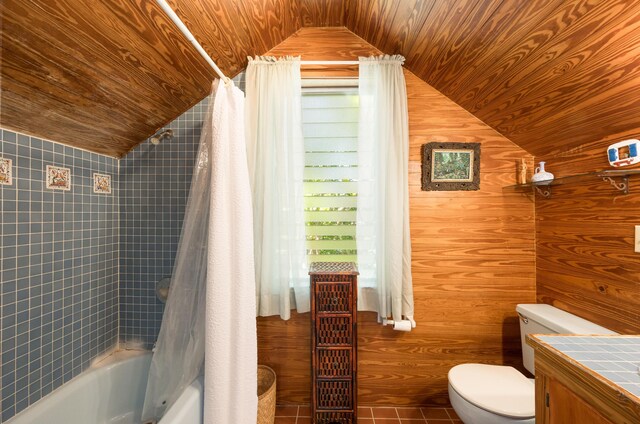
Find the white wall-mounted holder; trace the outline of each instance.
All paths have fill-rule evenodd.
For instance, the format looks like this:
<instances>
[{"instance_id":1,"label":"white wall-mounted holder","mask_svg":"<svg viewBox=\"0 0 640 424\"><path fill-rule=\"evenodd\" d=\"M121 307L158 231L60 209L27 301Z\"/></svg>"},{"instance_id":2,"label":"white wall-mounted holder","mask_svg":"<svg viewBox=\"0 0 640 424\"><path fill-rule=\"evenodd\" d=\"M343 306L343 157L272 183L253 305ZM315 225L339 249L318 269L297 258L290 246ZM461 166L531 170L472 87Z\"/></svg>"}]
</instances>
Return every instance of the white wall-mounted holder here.
<instances>
[{"instance_id":1,"label":"white wall-mounted holder","mask_svg":"<svg viewBox=\"0 0 640 424\"><path fill-rule=\"evenodd\" d=\"M632 165L640 162L640 140L636 139L627 139L611 145L607 148L607 154L610 165L614 167L620 167Z\"/></svg>"}]
</instances>

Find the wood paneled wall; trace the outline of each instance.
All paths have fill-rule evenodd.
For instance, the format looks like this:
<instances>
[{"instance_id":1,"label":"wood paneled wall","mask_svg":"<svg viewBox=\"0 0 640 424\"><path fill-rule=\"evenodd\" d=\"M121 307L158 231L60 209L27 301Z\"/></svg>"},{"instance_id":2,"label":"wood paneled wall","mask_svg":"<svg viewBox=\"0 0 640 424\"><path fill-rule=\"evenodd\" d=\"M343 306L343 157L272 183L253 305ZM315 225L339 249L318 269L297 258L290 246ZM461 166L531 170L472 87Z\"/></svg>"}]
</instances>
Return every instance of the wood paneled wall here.
<instances>
[{"instance_id":1,"label":"wood paneled wall","mask_svg":"<svg viewBox=\"0 0 640 424\"><path fill-rule=\"evenodd\" d=\"M625 195L617 191L608 183L597 177L576 183L553 187L552 197L548 199L536 198L537 267L537 298L539 302L550 303L623 334L640 334L640 253L634 253L634 225L640 225L640 176L630 178L630 194ZM606 157L606 147L617 140L613 139L586 144L561 155L538 158L547 161L547 169L559 176L584 173L597 170L610 169ZM635 132L640 135L640 126Z\"/></svg>"},{"instance_id":2,"label":"wood paneled wall","mask_svg":"<svg viewBox=\"0 0 640 424\"><path fill-rule=\"evenodd\" d=\"M298 0L300 4L300 13L303 26L308 27L344 26L349 0L325 0L321 1L313 0Z\"/></svg>"},{"instance_id":3,"label":"wood paneled wall","mask_svg":"<svg viewBox=\"0 0 640 424\"><path fill-rule=\"evenodd\" d=\"M210 92L212 80L217 77L211 68L153 0L112 0L90 1L66 0L0 0L1 39L0 44L0 123L3 127L57 141L96 152L119 157L194 105ZM263 54L301 27L299 1L274 1L250 0L233 2L218 0L168 0L171 6L226 75L233 77L246 66L248 55ZM330 21L333 14L328 11L322 14Z\"/></svg>"},{"instance_id":4,"label":"wood paneled wall","mask_svg":"<svg viewBox=\"0 0 640 424\"><path fill-rule=\"evenodd\" d=\"M640 46L640 2L633 0L538 0L516 1L481 0L424 0L420 1L354 0L349 4L346 26L355 33L385 52L403 54L407 59L406 67L431 85L530 153L540 155L576 147L588 142L624 132L640 125L640 104L634 100L640 95L640 62L637 57Z\"/></svg>"},{"instance_id":5,"label":"wood paneled wall","mask_svg":"<svg viewBox=\"0 0 640 424\"><path fill-rule=\"evenodd\" d=\"M6 0L0 2L0 19L2 23L0 46L0 126L112 156L120 156L207 95L214 73L184 37L177 34L172 23L153 0L124 1L108 0L91 2L67 0L36 0L30 1Z\"/></svg>"},{"instance_id":6,"label":"wood paneled wall","mask_svg":"<svg viewBox=\"0 0 640 424\"><path fill-rule=\"evenodd\" d=\"M412 262L417 328L409 333L394 332L377 324L375 314L362 312L359 318L359 400L360 404L429 405L447 405L447 372L455 364L470 362L521 365L518 321L515 312L516 303L535 302L534 273L534 206L532 199L502 188L515 182L514 160L527 156L525 152L405 69L410 120L410 208L413 258ZM286 323L275 316L258 320L259 361L273 367L278 375L278 403L308 403L310 399L310 319L308 314L295 314ZM420 146L431 141L481 142L481 190L473 192L424 192L420 190L421 169ZM307 28L300 31L270 52L275 55L300 54L306 60L351 58L380 52L346 29Z\"/></svg>"},{"instance_id":7,"label":"wood paneled wall","mask_svg":"<svg viewBox=\"0 0 640 424\"><path fill-rule=\"evenodd\" d=\"M620 135L640 125L640 63L637 52L640 48L640 3L636 0L321 0L168 0L174 10L226 75L233 76L246 66L248 56L263 54L302 27L345 26L383 52L407 57L406 68L533 155L565 151L591 141ZM0 122L4 127L119 157L207 95L214 73L153 0L109 0L84 2L77 0L5 0L0 3L2 26L0 73L1 83Z\"/></svg>"}]
</instances>

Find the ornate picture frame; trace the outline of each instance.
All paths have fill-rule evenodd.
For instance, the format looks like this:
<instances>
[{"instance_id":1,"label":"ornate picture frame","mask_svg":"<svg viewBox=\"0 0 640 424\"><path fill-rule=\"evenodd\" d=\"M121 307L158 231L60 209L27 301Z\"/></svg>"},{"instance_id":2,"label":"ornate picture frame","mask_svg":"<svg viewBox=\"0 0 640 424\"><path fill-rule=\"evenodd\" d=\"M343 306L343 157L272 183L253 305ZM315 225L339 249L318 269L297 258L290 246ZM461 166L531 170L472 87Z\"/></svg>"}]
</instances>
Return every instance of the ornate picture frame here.
<instances>
[{"instance_id":1,"label":"ornate picture frame","mask_svg":"<svg viewBox=\"0 0 640 424\"><path fill-rule=\"evenodd\" d=\"M463 143L447 142L443 143L433 142L422 145L422 191L472 191L480 189L480 143Z\"/></svg>"}]
</instances>

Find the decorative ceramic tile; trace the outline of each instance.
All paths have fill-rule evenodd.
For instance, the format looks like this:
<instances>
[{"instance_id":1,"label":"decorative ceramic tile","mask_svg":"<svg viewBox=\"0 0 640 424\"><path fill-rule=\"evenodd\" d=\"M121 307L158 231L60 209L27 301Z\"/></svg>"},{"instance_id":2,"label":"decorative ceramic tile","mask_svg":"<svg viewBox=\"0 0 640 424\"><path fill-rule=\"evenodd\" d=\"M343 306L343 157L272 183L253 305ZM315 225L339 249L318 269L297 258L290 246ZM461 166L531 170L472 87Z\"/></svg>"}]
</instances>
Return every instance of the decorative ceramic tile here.
<instances>
[{"instance_id":1,"label":"decorative ceramic tile","mask_svg":"<svg viewBox=\"0 0 640 424\"><path fill-rule=\"evenodd\" d=\"M12 185L12 159L0 158L0 185Z\"/></svg>"},{"instance_id":2,"label":"decorative ceramic tile","mask_svg":"<svg viewBox=\"0 0 640 424\"><path fill-rule=\"evenodd\" d=\"M57 167L58 166L46 165L46 189L64 190L68 190L67 191L71 189L71 172L69 168Z\"/></svg>"},{"instance_id":3,"label":"decorative ceramic tile","mask_svg":"<svg viewBox=\"0 0 640 424\"><path fill-rule=\"evenodd\" d=\"M93 174L94 180L94 193L107 194L111 194L112 190L111 189L111 175L95 173Z\"/></svg>"}]
</instances>

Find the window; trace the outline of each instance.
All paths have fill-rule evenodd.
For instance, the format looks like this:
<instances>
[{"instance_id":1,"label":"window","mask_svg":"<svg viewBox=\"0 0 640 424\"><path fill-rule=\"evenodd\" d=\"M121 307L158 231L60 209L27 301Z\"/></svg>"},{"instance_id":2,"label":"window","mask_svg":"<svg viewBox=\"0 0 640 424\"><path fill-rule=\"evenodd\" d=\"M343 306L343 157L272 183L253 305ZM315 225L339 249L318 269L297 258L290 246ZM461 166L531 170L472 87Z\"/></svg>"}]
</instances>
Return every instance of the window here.
<instances>
[{"instance_id":1,"label":"window","mask_svg":"<svg viewBox=\"0 0 640 424\"><path fill-rule=\"evenodd\" d=\"M356 230L358 118L359 106L357 86L336 88L303 88L302 103L302 120L305 149L304 191L307 256L309 262L330 261L356 261Z\"/></svg>"}]
</instances>

